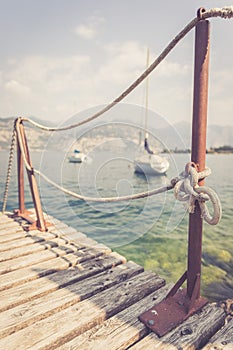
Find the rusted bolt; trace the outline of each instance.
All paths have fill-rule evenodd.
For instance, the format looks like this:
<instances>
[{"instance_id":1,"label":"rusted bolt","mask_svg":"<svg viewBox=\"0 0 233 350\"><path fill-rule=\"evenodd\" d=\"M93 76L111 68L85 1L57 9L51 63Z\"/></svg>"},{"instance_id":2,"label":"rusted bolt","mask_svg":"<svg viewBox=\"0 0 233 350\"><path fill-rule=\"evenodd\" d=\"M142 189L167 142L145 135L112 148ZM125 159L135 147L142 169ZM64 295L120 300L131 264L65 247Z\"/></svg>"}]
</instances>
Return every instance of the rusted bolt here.
<instances>
[{"instance_id":1,"label":"rusted bolt","mask_svg":"<svg viewBox=\"0 0 233 350\"><path fill-rule=\"evenodd\" d=\"M153 321L155 320L148 320L147 324L150 326L153 326L155 322Z\"/></svg>"}]
</instances>

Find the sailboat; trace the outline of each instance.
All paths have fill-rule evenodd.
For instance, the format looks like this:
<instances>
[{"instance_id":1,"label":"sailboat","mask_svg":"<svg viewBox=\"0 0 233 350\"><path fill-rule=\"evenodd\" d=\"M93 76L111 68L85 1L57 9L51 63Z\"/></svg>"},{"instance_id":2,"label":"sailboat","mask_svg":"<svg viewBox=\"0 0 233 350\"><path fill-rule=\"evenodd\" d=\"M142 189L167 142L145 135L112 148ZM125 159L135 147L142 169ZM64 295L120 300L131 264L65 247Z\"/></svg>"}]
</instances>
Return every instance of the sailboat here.
<instances>
[{"instance_id":1,"label":"sailboat","mask_svg":"<svg viewBox=\"0 0 233 350\"><path fill-rule=\"evenodd\" d=\"M138 173L146 175L165 175L170 165L168 159L156 153L155 151L151 150L148 141L147 122L148 124L148 95L149 81L147 76L146 85L146 103L145 116L144 139L144 148L143 153L139 158L135 159L134 164L135 172ZM149 48L147 51L147 69L149 66Z\"/></svg>"},{"instance_id":2,"label":"sailboat","mask_svg":"<svg viewBox=\"0 0 233 350\"><path fill-rule=\"evenodd\" d=\"M83 162L86 158L86 155L84 154L79 150L75 149L72 156L69 157L69 162L72 163L79 163Z\"/></svg>"}]
</instances>

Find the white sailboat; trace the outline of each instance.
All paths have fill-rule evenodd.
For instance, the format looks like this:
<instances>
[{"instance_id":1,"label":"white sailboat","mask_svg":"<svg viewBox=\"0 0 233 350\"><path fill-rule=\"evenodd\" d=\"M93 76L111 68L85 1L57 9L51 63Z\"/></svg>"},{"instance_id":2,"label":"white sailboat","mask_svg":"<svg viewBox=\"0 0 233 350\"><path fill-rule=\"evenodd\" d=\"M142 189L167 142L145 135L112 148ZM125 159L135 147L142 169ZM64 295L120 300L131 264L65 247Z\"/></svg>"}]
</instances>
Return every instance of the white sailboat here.
<instances>
[{"instance_id":1,"label":"white sailboat","mask_svg":"<svg viewBox=\"0 0 233 350\"><path fill-rule=\"evenodd\" d=\"M69 162L72 163L79 163L83 162L86 158L86 155L84 154L80 151L76 149L75 149L72 156L69 157Z\"/></svg>"},{"instance_id":2,"label":"white sailboat","mask_svg":"<svg viewBox=\"0 0 233 350\"><path fill-rule=\"evenodd\" d=\"M143 154L134 161L134 164L135 172L138 173L146 175L162 175L166 174L167 170L168 170L170 165L168 159L165 157L158 154L156 154L156 152L151 150L148 143L148 134L147 130L148 116L148 95L149 81L147 77L146 84L146 106L145 113L144 142L144 147ZM147 68L149 65L149 48L147 51Z\"/></svg>"}]
</instances>

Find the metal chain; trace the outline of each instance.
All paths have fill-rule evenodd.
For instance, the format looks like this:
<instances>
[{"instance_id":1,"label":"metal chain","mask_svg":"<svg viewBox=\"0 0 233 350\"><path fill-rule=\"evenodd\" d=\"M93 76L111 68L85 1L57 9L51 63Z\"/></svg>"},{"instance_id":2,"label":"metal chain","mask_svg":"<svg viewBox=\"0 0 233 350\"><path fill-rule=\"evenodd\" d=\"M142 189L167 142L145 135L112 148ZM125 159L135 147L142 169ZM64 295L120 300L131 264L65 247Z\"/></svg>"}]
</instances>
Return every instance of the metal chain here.
<instances>
[{"instance_id":1,"label":"metal chain","mask_svg":"<svg viewBox=\"0 0 233 350\"><path fill-rule=\"evenodd\" d=\"M8 165L7 174L6 178L5 189L3 198L2 213L4 213L6 209L6 206L8 197L9 185L11 177L12 168L14 153L16 137L16 129L15 124L14 126L11 143L9 158Z\"/></svg>"}]
</instances>

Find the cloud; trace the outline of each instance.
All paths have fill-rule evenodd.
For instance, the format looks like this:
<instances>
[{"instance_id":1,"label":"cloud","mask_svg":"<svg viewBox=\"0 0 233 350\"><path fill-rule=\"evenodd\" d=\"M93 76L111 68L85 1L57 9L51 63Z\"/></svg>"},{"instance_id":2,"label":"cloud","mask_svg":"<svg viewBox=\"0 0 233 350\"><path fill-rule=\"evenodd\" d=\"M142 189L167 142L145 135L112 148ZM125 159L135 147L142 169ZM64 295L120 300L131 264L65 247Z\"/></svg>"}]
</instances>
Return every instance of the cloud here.
<instances>
[{"instance_id":1,"label":"cloud","mask_svg":"<svg viewBox=\"0 0 233 350\"><path fill-rule=\"evenodd\" d=\"M15 80L10 80L5 83L5 89L10 93L15 94L21 96L25 96L29 95L30 91L30 90L27 86L22 84L19 82Z\"/></svg>"},{"instance_id":2,"label":"cloud","mask_svg":"<svg viewBox=\"0 0 233 350\"><path fill-rule=\"evenodd\" d=\"M33 115L44 118L61 120L84 109L110 102L125 90L146 68L146 48L136 41L127 41L119 43L113 43L99 46L98 56L102 59L96 63L95 52L90 55L67 55L56 57L37 55L31 55L8 61L8 65L4 71L0 85L2 96L1 106L4 114L20 114ZM163 64L163 68L158 75L150 78L150 88L152 97L150 101L152 109L156 100L156 107L167 105L161 102L165 95L172 91L178 93L179 89L170 84L168 89L163 79L168 75L177 76L182 68L177 63L166 60ZM146 86L142 83L124 102L142 104L142 97ZM152 52L151 56L154 60L155 56ZM183 96L181 91L179 95Z\"/></svg>"},{"instance_id":3,"label":"cloud","mask_svg":"<svg viewBox=\"0 0 233 350\"><path fill-rule=\"evenodd\" d=\"M114 42L96 47L99 51L91 52L87 55L66 55L58 57L35 55L24 56L15 60L10 60L1 75L0 84L1 101L0 101L1 113L5 115L34 115L41 118L61 121L72 115L89 108L111 102L123 92L146 69L146 48L137 41L130 40L122 42ZM168 57L149 77L149 108L169 118L174 122L178 120L190 120L192 112L193 68L188 65L183 65ZM210 104L211 119L215 120L220 115L228 115L230 108L230 93L231 89L227 92L224 86L230 87L231 72L224 69L212 77L212 85L216 82L215 86L210 88L210 96L217 97ZM144 105L145 85L143 81L123 102L139 105ZM151 51L151 63L157 55ZM223 105L222 100L228 102Z\"/></svg>"},{"instance_id":4,"label":"cloud","mask_svg":"<svg viewBox=\"0 0 233 350\"><path fill-rule=\"evenodd\" d=\"M33 55L23 57L16 60L11 60L5 68L0 83L1 101L0 101L2 113L6 115L18 114L35 115L39 117L51 119L55 113L57 118L61 118L66 108L66 113L72 112L75 105L74 102L78 97L83 95L83 86L86 84L82 84L85 79L88 70L90 58L88 55L81 55L57 57L39 56ZM60 109L59 105L65 105L64 107Z\"/></svg>"},{"instance_id":5,"label":"cloud","mask_svg":"<svg viewBox=\"0 0 233 350\"><path fill-rule=\"evenodd\" d=\"M106 58L105 63L100 66L98 72L97 78L101 81L107 81L113 84L120 84L120 86L131 83L133 79L136 79L138 74L139 74L144 70L145 66L145 50L138 42L134 41L128 41L121 43L112 43L104 47L104 54Z\"/></svg>"},{"instance_id":6,"label":"cloud","mask_svg":"<svg viewBox=\"0 0 233 350\"><path fill-rule=\"evenodd\" d=\"M105 21L103 17L90 16L86 21L86 23L82 23L80 24L76 27L74 33L75 31L76 35L84 39L88 39L88 40L96 38L97 36L101 30L104 22Z\"/></svg>"}]
</instances>

